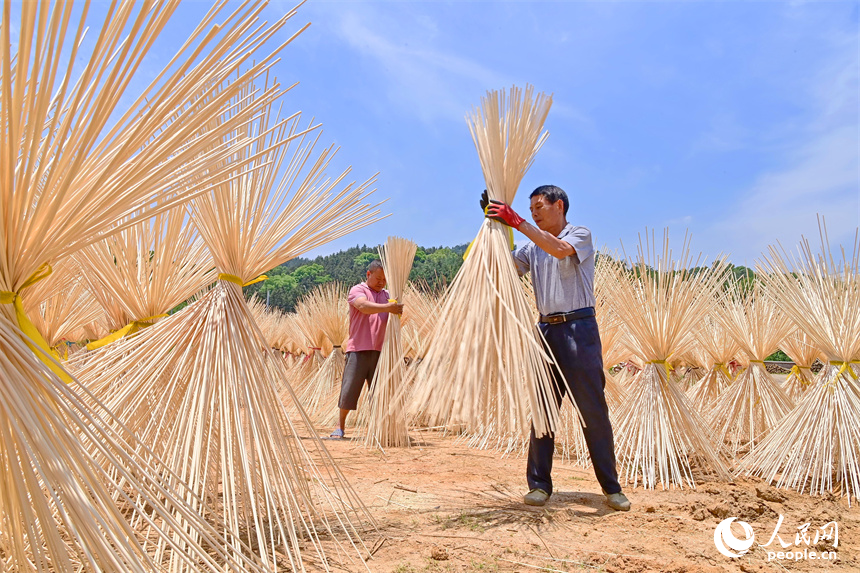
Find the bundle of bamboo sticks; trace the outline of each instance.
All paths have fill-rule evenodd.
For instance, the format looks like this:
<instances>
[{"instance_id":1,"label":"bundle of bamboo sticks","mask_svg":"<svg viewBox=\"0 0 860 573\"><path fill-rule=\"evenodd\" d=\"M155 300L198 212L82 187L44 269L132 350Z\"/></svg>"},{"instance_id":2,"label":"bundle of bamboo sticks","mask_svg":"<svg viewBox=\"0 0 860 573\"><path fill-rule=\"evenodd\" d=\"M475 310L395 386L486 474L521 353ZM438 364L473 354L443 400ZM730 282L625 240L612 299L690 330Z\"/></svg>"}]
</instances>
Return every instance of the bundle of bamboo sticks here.
<instances>
[{"instance_id":1,"label":"bundle of bamboo sticks","mask_svg":"<svg viewBox=\"0 0 860 573\"><path fill-rule=\"evenodd\" d=\"M328 421L332 413L336 411L345 364L345 355L343 349L349 335L349 309L347 301L347 291L342 283L332 282L314 289L305 300L304 304L308 307L309 315L332 348L304 388L300 395L302 405L315 424Z\"/></svg>"},{"instance_id":2,"label":"bundle of bamboo sticks","mask_svg":"<svg viewBox=\"0 0 860 573\"><path fill-rule=\"evenodd\" d=\"M422 412L439 424L465 424L475 433L490 429L501 436L526 435L532 422L539 436L556 429L558 413L552 389L551 356L545 351L511 257L507 227L496 221L485 219L467 257L441 303L429 350L418 368L411 402L413 410ZM510 204L524 175L546 137L541 131L551 103L551 96L535 95L531 86L523 90L514 87L508 93L493 91L483 98L481 110L474 110L469 119L469 126L477 149L490 198Z\"/></svg>"},{"instance_id":3,"label":"bundle of bamboo sticks","mask_svg":"<svg viewBox=\"0 0 860 573\"><path fill-rule=\"evenodd\" d=\"M81 369L81 378L98 375L91 385L105 403L123 407L122 422L145 438L195 495L211 504L206 517L223 516L226 528L253 549L235 550L270 570L303 570L311 554L325 565L334 555L363 567L361 532L373 521L327 453L285 378L284 361L272 352L243 298L242 287L258 280L260 273L308 250L379 219L378 207L366 203L372 179L364 184L343 183L348 171L333 179L324 174L333 156L331 147L315 156L316 128L300 129L298 115L279 121L268 103L256 118L230 134L235 142L231 178L190 203L191 218L211 253L219 275L217 285L192 305L119 343L124 352L109 372L94 370L90 361ZM277 387L287 392L293 415L278 401ZM252 103L243 97L233 103L239 108Z\"/></svg>"},{"instance_id":4,"label":"bundle of bamboo sticks","mask_svg":"<svg viewBox=\"0 0 860 573\"><path fill-rule=\"evenodd\" d=\"M81 249L136 223L137 217L151 216L189 200L188 188L203 189L225 176L212 166L233 153L220 138L258 113L258 106L250 105L210 129L206 123L224 114L226 101L244 91L250 78L263 72L272 60L268 55L243 70L252 53L283 27L293 10L272 26L255 24L262 3L250 3L221 19L222 3L215 4L162 72L136 97L127 90L148 51L154 46L176 8L177 2L144 3L140 8L132 1L110 5L93 45L84 39L89 8L82 9L76 23L72 3L22 2L16 52L11 51L13 32L7 3L0 26L0 96L3 120L0 134L0 282L0 459L4 460L0 488L0 518L12 544L4 548L4 563L14 570L107 570L126 571L261 570L256 563L245 558L238 536L200 518L201 502L139 438L120 425L113 413L86 393L52 356L47 343L28 317L26 300L33 285L51 276L54 266Z\"/></svg>"},{"instance_id":5,"label":"bundle of bamboo sticks","mask_svg":"<svg viewBox=\"0 0 860 573\"><path fill-rule=\"evenodd\" d=\"M721 324L711 316L707 316L702 322L696 332L696 336L702 353L710 364L708 370L700 380L686 391L686 395L694 410L704 415L710 411L721 394L732 382L734 378L727 365L740 353L740 346Z\"/></svg>"},{"instance_id":6,"label":"bundle of bamboo sticks","mask_svg":"<svg viewBox=\"0 0 860 573\"><path fill-rule=\"evenodd\" d=\"M99 242L83 248L75 256L90 287L107 313L121 316L122 322L107 325L115 333L101 340L90 343L88 349L93 350L126 336L130 336L167 315L168 311L188 299L205 285L213 283L215 278L211 257L204 243L188 220L184 207L180 207L156 215ZM112 311L118 307L120 312Z\"/></svg>"},{"instance_id":7,"label":"bundle of bamboo sticks","mask_svg":"<svg viewBox=\"0 0 860 573\"><path fill-rule=\"evenodd\" d=\"M371 385L372 390L365 442L365 446L378 448L383 450L389 447L409 446L406 413L407 374L401 332L401 319L399 315L389 314L383 345ZM388 237L386 243L378 250L385 274L388 291L392 301L402 301L418 244L400 237Z\"/></svg>"},{"instance_id":8,"label":"bundle of bamboo sticks","mask_svg":"<svg viewBox=\"0 0 860 573\"><path fill-rule=\"evenodd\" d=\"M766 370L763 362L778 346L792 327L785 315L778 309L773 300L764 293L759 282L747 293L741 293L733 282L733 287L729 290L731 297L714 312L714 317L735 341L748 359L748 366L719 397L706 417L714 433L716 443L724 444L729 454L735 457L741 451L754 449L756 445L793 407L792 401Z\"/></svg>"},{"instance_id":9,"label":"bundle of bamboo sticks","mask_svg":"<svg viewBox=\"0 0 860 573\"><path fill-rule=\"evenodd\" d=\"M762 262L759 274L780 309L826 358L827 362L795 407L741 463L739 471L760 476L781 486L815 494L838 491L852 499L860 493L860 350L860 229L855 235L853 250L839 258L833 256L823 223L820 252L814 252L805 238L801 241L798 255L792 256L771 246L768 258Z\"/></svg>"},{"instance_id":10,"label":"bundle of bamboo sticks","mask_svg":"<svg viewBox=\"0 0 860 573\"><path fill-rule=\"evenodd\" d=\"M706 270L692 271L701 264L690 257L689 237L685 237L680 258L673 260L666 231L660 252L653 237L649 238L646 230L645 241L640 240L637 259L629 261L631 272L619 263L610 266L615 278L605 283L611 292L614 311L625 324L625 344L633 355L641 357L644 363L629 389L629 399L617 410L616 453L623 478L635 485L641 482L645 488L654 488L659 482L665 488L671 485L695 487L694 464L701 471L710 471L719 478L730 479L730 475L711 444L706 424L690 407L679 385L672 381L670 359L673 354L686 352L695 343L694 328L711 310L726 272L724 260L717 260Z\"/></svg>"},{"instance_id":11,"label":"bundle of bamboo sticks","mask_svg":"<svg viewBox=\"0 0 860 573\"><path fill-rule=\"evenodd\" d=\"M813 382L814 376L811 369L816 360L826 360L823 354L814 345L811 339L801 330L795 330L780 343L780 348L794 361L794 365L791 369L782 386L792 401L796 403Z\"/></svg>"},{"instance_id":12,"label":"bundle of bamboo sticks","mask_svg":"<svg viewBox=\"0 0 860 573\"><path fill-rule=\"evenodd\" d=\"M402 332L405 355L413 361L422 360L427 353L435 321L438 298L429 288L426 284L417 286L411 282L407 284L403 299L405 304L402 319Z\"/></svg>"}]
</instances>

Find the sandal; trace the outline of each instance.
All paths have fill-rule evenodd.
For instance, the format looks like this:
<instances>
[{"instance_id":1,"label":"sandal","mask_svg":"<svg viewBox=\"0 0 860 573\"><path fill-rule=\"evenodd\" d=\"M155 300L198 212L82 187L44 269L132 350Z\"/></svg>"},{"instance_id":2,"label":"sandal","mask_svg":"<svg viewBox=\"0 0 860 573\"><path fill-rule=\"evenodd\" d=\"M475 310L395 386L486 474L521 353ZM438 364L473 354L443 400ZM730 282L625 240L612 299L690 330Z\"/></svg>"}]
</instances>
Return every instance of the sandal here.
<instances>
[{"instance_id":1,"label":"sandal","mask_svg":"<svg viewBox=\"0 0 860 573\"><path fill-rule=\"evenodd\" d=\"M344 430L340 428L335 428L330 435L330 439L331 438L343 439L345 437Z\"/></svg>"}]
</instances>

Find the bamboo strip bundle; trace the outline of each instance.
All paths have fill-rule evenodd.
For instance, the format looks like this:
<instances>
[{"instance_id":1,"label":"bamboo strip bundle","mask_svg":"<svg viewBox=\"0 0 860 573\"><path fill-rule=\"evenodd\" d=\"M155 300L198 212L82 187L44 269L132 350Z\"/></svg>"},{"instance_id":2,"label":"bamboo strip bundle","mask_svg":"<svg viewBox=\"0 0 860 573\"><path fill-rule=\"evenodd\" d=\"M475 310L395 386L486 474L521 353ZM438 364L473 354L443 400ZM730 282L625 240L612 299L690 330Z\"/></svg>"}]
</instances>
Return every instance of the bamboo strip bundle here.
<instances>
[{"instance_id":1,"label":"bamboo strip bundle","mask_svg":"<svg viewBox=\"0 0 860 573\"><path fill-rule=\"evenodd\" d=\"M276 349L281 349L278 343L279 331L279 324L282 319L283 313L276 309L266 309L266 304L261 300L259 296L253 295L247 302L248 310L254 321L258 326L269 348Z\"/></svg>"},{"instance_id":2,"label":"bamboo strip bundle","mask_svg":"<svg viewBox=\"0 0 860 573\"><path fill-rule=\"evenodd\" d=\"M297 358L301 357L304 351L304 347L298 327L296 323L296 317L295 313L283 313L279 318L276 335L276 339L278 343L277 347Z\"/></svg>"},{"instance_id":3,"label":"bamboo strip bundle","mask_svg":"<svg viewBox=\"0 0 860 573\"><path fill-rule=\"evenodd\" d=\"M106 313L119 306L123 322L108 325L116 334L88 345L91 351L124 336L130 336L161 318L170 310L215 280L211 256L202 240L188 220L184 208L177 208L156 215L99 242L81 249L75 256L92 291L97 293Z\"/></svg>"},{"instance_id":4,"label":"bamboo strip bundle","mask_svg":"<svg viewBox=\"0 0 860 573\"><path fill-rule=\"evenodd\" d=\"M332 346L332 350L325 358L303 392L299 394L302 405L311 419L318 423L328 418L336 410L345 366L345 356L343 347L349 336L349 307L347 301L348 292L342 283L332 282L314 289L306 301L312 307L319 329Z\"/></svg>"},{"instance_id":5,"label":"bamboo strip bundle","mask_svg":"<svg viewBox=\"0 0 860 573\"><path fill-rule=\"evenodd\" d=\"M402 332L405 355L413 361L423 360L429 348L429 344L435 322L438 298L432 294L426 284L421 287L417 287L412 283L408 283L403 298L405 303L402 319Z\"/></svg>"},{"instance_id":6,"label":"bamboo strip bundle","mask_svg":"<svg viewBox=\"0 0 860 573\"><path fill-rule=\"evenodd\" d=\"M77 267L69 263L70 259L66 259L56 266L51 276L37 283L27 290L27 298L24 305L26 313L49 347L55 350L62 346L64 351L57 355L61 358L65 358L68 350L65 341L72 342L81 340L83 336L82 329L84 325L97 321L102 317L102 310L88 289Z\"/></svg>"},{"instance_id":7,"label":"bamboo strip bundle","mask_svg":"<svg viewBox=\"0 0 860 573\"><path fill-rule=\"evenodd\" d=\"M595 268L594 290L596 306L595 311L601 343L604 368L605 384L604 390L607 404L611 413L626 399L626 393L609 371L609 368L621 362L627 353L622 343L623 333L623 323L617 314L613 312L612 293L611 289L607 288L606 281L612 280L613 274L611 267L613 258L605 251L596 257Z\"/></svg>"},{"instance_id":8,"label":"bamboo strip bundle","mask_svg":"<svg viewBox=\"0 0 860 573\"><path fill-rule=\"evenodd\" d=\"M668 230L664 235L662 252L657 253L654 238L649 242L647 232L644 244L640 241L637 260L631 262L632 274L619 264L611 265L616 278L605 283L612 294L613 309L625 325L625 343L635 355L645 357L645 364L631 384L628 399L616 413L615 448L624 479L635 486L641 481L644 488L655 488L658 482L665 488L671 485L695 487L694 464L722 479L730 479L730 475L710 443L706 424L689 406L679 386L670 380L669 358L676 353L682 353L694 344L693 327L710 312L726 272L724 260L715 261L709 270L693 272L695 265L690 257L688 237L684 242L680 258L674 261L669 250Z\"/></svg>"},{"instance_id":9,"label":"bamboo strip bundle","mask_svg":"<svg viewBox=\"0 0 860 573\"><path fill-rule=\"evenodd\" d=\"M467 257L441 303L429 351L418 368L412 401L413 409L428 414L433 422L447 425L465 423L474 430L491 427L501 436L526 435L533 421L538 436L555 430L558 412L552 388L551 357L544 349L540 333L533 322L531 312L511 256L507 228L497 221L485 219ZM469 125L479 156L490 199L512 203L521 180L546 137L541 131L551 103L551 97L534 96L531 86L523 90L514 87L507 95L499 91L490 92L482 100L482 110L473 110Z\"/></svg>"},{"instance_id":10,"label":"bamboo strip bundle","mask_svg":"<svg viewBox=\"0 0 860 573\"><path fill-rule=\"evenodd\" d=\"M739 471L759 476L780 486L818 495L838 490L850 500L860 495L860 374L860 284L860 242L856 233L852 253L841 249L842 259L835 259L826 236L826 230L822 230L821 251L815 254L803 238L797 257L771 247L769 257L762 262L760 276L779 307L828 360L796 406L752 453L742 460Z\"/></svg>"},{"instance_id":11,"label":"bamboo strip bundle","mask_svg":"<svg viewBox=\"0 0 860 573\"><path fill-rule=\"evenodd\" d=\"M253 136L253 142L234 147L235 176L191 204L192 219L209 248L219 274L216 286L196 302L120 344L126 356L114 364L112 372L101 371L93 389L110 405L122 406L122 421L146 439L198 496L210 502L232 530L254 550L244 554L272 571L304 571L315 558L318 568L329 570L328 561L335 556L363 569L365 549L360 534L373 521L332 460L287 382L283 360L269 348L243 297L242 286L256 281L262 271L379 219L379 209L367 203L370 181L361 185L343 183L349 170L332 180L324 174L334 154L329 147L313 158L318 135L300 128L298 114L283 122L271 117L268 105L262 114L233 137ZM285 387L292 417L275 394L278 386ZM121 388L108 391L115 376L126 378ZM251 166L244 165L246 157L253 157Z\"/></svg>"},{"instance_id":12,"label":"bamboo strip bundle","mask_svg":"<svg viewBox=\"0 0 860 573\"><path fill-rule=\"evenodd\" d=\"M304 355L303 366L293 383L293 388L300 397L308 392L313 379L317 376L327 354L327 349L333 348L320 325L313 306L309 301L310 296L305 296L296 307L293 322L302 340L301 348Z\"/></svg>"},{"instance_id":13,"label":"bamboo strip bundle","mask_svg":"<svg viewBox=\"0 0 860 573\"><path fill-rule=\"evenodd\" d=\"M731 385L721 394L706 417L713 431L717 444L725 444L729 453L734 456L745 449L753 450L756 445L793 407L792 401L766 370L763 360L774 351L792 327L786 316L779 310L774 301L763 292L760 282L744 296L736 287L730 289L733 297L722 305L713 316L736 342L749 360L749 366L735 378Z\"/></svg>"},{"instance_id":14,"label":"bamboo strip bundle","mask_svg":"<svg viewBox=\"0 0 860 573\"><path fill-rule=\"evenodd\" d=\"M365 446L378 448L384 451L386 448L408 446L409 440L407 429L406 410L407 376L401 333L401 317L391 313L388 318L383 345L371 385L372 394L369 398L369 414L366 425ZM385 274L389 296L395 301L402 301L418 244L407 239L389 236L379 252Z\"/></svg>"},{"instance_id":15,"label":"bamboo strip bundle","mask_svg":"<svg viewBox=\"0 0 860 573\"><path fill-rule=\"evenodd\" d=\"M686 391L686 395L694 410L703 414L710 411L723 391L732 383L733 377L728 368L728 363L740 353L740 347L736 341L720 323L711 316L707 316L703 321L696 332L696 336L705 358L710 365L706 374L693 386Z\"/></svg>"},{"instance_id":16,"label":"bamboo strip bundle","mask_svg":"<svg viewBox=\"0 0 860 573\"><path fill-rule=\"evenodd\" d=\"M780 347L795 363L783 384L782 387L795 404L815 379L811 369L816 360L826 361L825 357L813 344L810 338L800 330L796 330L782 341Z\"/></svg>"},{"instance_id":17,"label":"bamboo strip bundle","mask_svg":"<svg viewBox=\"0 0 860 573\"><path fill-rule=\"evenodd\" d=\"M0 22L0 113L3 119L0 135L0 245L0 457L4 474L0 480L0 521L12 541L4 550L4 565L14 570L102 570L127 571L260 570L241 556L243 551L201 519L195 510L201 503L136 437L119 428L115 415L91 398L50 355L47 343L26 315L28 289L51 274L53 266L85 246L121 231L131 214L152 215L187 201L192 181L198 190L224 177L212 164L233 152L220 144L221 136L257 113L253 105L229 117L218 129L200 130L201 122L222 115L225 103L272 63L269 56L238 74L253 52L275 34L295 11L270 27L255 23L262 6L250 3L216 23L224 3L215 4L161 73L136 97L127 89L177 7L176 1L137 3L130 1L110 5L91 51L84 40L89 9L85 6L75 24L71 2L22 2L19 29L13 33L8 2ZM13 36L17 39L17 52L11 50Z\"/></svg>"}]
</instances>

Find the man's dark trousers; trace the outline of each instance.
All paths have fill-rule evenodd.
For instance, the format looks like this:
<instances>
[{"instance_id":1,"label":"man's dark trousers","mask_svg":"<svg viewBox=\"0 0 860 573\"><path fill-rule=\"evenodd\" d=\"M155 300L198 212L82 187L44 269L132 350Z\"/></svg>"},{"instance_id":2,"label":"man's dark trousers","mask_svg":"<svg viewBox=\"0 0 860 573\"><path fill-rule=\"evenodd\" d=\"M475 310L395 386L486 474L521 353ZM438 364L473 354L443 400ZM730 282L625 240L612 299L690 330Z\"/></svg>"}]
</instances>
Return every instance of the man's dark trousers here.
<instances>
[{"instance_id":1,"label":"man's dark trousers","mask_svg":"<svg viewBox=\"0 0 860 573\"><path fill-rule=\"evenodd\" d=\"M556 324L539 323L539 327L569 386L573 397L583 417L585 424L583 431L597 479L607 495L621 491L617 475L613 435L604 393L605 379L603 368L602 349L596 320L593 316ZM540 488L549 494L553 492L551 475L555 442L553 434L537 439L532 427L527 466L527 478L529 489ZM560 406L568 389L555 369L554 376L557 402Z\"/></svg>"}]
</instances>

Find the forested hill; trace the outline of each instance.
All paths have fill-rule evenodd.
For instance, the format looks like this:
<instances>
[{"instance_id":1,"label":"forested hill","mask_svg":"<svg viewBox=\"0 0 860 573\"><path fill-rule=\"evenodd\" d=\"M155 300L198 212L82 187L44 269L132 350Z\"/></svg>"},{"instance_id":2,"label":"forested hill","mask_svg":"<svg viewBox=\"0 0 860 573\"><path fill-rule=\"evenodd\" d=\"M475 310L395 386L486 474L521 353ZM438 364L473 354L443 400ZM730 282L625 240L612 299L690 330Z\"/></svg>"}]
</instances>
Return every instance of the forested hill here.
<instances>
[{"instance_id":1,"label":"forested hill","mask_svg":"<svg viewBox=\"0 0 860 573\"><path fill-rule=\"evenodd\" d=\"M268 293L270 305L285 311L293 311L298 300L316 286L332 281L344 282L348 287L364 280L366 268L371 260L378 258L377 248L364 245L354 247L329 255L317 257L313 259L301 258L294 259L267 272L268 279L245 288L245 294L249 297L256 292L264 301ZM418 247L410 276L411 280L425 281L432 289L440 289L450 283L463 261L462 257L468 245L464 244L451 247Z\"/></svg>"}]
</instances>

